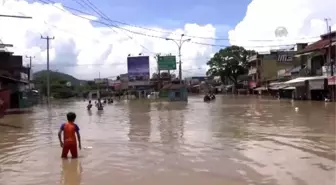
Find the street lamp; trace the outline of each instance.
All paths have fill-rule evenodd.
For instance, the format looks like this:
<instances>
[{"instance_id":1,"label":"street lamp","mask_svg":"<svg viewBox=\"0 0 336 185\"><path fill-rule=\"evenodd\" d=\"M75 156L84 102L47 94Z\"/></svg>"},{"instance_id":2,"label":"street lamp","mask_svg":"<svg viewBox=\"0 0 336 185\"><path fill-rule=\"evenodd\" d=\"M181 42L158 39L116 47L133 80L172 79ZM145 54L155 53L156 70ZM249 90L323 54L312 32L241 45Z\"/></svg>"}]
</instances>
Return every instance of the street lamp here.
<instances>
[{"instance_id":1,"label":"street lamp","mask_svg":"<svg viewBox=\"0 0 336 185\"><path fill-rule=\"evenodd\" d=\"M183 43L191 41L190 37L189 39L184 39L182 38L186 35L182 34L181 33L181 37L178 43L176 40L175 40L168 38L165 39L168 40L175 42L178 47L179 59L179 74L180 84L182 84L182 69L181 54L181 50Z\"/></svg>"}]
</instances>

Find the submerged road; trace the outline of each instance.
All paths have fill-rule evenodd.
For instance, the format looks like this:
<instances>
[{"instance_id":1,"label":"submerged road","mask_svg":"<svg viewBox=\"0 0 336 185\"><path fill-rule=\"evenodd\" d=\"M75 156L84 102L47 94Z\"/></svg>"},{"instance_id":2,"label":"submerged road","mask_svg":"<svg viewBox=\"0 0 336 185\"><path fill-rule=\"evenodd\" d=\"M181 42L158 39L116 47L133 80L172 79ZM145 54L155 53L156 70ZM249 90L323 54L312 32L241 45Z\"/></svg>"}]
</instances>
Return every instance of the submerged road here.
<instances>
[{"instance_id":1,"label":"submerged road","mask_svg":"<svg viewBox=\"0 0 336 185\"><path fill-rule=\"evenodd\" d=\"M204 103L202 97L190 97L188 103L166 103L142 101L121 101L105 107L104 111L99 112L94 108L90 113L86 109L86 102L56 102L49 111L46 107L36 107L33 114L25 115L6 116L0 122L14 127L0 125L0 185L44 185L48 184L85 185L172 185L202 185L206 184L217 185L276 184L291 185L329 185L335 183L335 103L316 102L262 99L254 97L217 96L217 101ZM78 160L61 160L57 132L68 111L74 111L77 115L76 123L80 126L83 146Z\"/></svg>"}]
</instances>

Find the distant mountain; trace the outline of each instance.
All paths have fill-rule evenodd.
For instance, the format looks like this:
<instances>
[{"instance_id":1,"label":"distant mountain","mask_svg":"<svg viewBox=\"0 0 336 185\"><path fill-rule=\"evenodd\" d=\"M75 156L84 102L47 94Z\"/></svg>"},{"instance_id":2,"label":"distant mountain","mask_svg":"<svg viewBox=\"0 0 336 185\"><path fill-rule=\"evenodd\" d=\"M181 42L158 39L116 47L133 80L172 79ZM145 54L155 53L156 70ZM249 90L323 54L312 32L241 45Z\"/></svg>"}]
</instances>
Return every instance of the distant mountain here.
<instances>
[{"instance_id":1,"label":"distant mountain","mask_svg":"<svg viewBox=\"0 0 336 185\"><path fill-rule=\"evenodd\" d=\"M50 71L50 82L52 83L56 81L61 81L72 82L70 83L74 86L78 86L82 80L80 80L70 75L63 73L54 71ZM47 75L47 70L41 70L43 71L39 71L33 74L33 78L35 80L33 81L40 82L46 81Z\"/></svg>"}]
</instances>

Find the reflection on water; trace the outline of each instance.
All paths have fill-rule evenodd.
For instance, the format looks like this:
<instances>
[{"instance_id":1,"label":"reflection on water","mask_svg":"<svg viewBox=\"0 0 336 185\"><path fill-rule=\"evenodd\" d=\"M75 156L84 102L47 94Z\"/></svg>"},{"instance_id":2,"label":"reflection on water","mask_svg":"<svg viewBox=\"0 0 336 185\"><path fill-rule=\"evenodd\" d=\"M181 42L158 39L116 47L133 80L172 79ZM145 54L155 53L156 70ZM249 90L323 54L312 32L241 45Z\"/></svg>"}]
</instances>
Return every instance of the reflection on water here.
<instances>
[{"instance_id":1,"label":"reflection on water","mask_svg":"<svg viewBox=\"0 0 336 185\"><path fill-rule=\"evenodd\" d=\"M61 184L64 185L80 185L81 183L81 178L82 168L79 160L77 159L62 159L62 175Z\"/></svg>"},{"instance_id":2,"label":"reflection on water","mask_svg":"<svg viewBox=\"0 0 336 185\"><path fill-rule=\"evenodd\" d=\"M147 142L148 142L150 137L151 131L151 123L150 116L151 106L150 102L139 102L135 101L137 102L131 102L128 104L129 114L129 134L128 134L130 141L136 142L137 141L142 142L140 141Z\"/></svg>"},{"instance_id":3,"label":"reflection on water","mask_svg":"<svg viewBox=\"0 0 336 185\"><path fill-rule=\"evenodd\" d=\"M118 101L104 107L104 111L98 111L95 107L90 111L86 111L86 102L55 102L50 109L42 106L36 107L33 114L8 116L0 121L0 184L9 185L15 184L30 185L59 184L75 185L82 184L135 184L139 185L176 184L186 185L209 184L270 184L327 185L335 183L335 103L277 100L249 97L218 96L216 102L204 103L201 97L191 97L188 103L174 102ZM83 146L78 159L64 160L60 159L61 149L58 142L57 132L68 111L74 111L77 115L76 123L80 126Z\"/></svg>"}]
</instances>

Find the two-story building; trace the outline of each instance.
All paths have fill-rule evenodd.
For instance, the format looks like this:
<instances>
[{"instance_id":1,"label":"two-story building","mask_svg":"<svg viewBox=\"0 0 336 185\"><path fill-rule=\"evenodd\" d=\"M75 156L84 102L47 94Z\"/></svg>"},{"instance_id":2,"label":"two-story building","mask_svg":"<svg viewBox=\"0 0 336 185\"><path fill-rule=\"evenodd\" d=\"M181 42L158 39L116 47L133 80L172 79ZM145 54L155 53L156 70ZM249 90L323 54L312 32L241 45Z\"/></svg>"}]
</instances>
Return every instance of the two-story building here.
<instances>
[{"instance_id":1,"label":"two-story building","mask_svg":"<svg viewBox=\"0 0 336 185\"><path fill-rule=\"evenodd\" d=\"M301 67L298 77L288 81L284 84L289 84L296 88L293 92L293 98L302 99L323 100L325 96L335 100L335 81L334 72L336 68L334 67L335 55L336 33L335 31L328 34L321 35L321 39L313 43L302 49L297 51L296 56L301 58Z\"/></svg>"},{"instance_id":2,"label":"two-story building","mask_svg":"<svg viewBox=\"0 0 336 185\"><path fill-rule=\"evenodd\" d=\"M7 113L19 113L29 111L35 101L32 99L31 92L27 90L29 90L29 81L28 77L30 72L30 68L23 66L22 56L17 56L10 52L2 50L4 51L0 51L0 89L9 89L10 91L9 110L8 108Z\"/></svg>"},{"instance_id":3,"label":"two-story building","mask_svg":"<svg viewBox=\"0 0 336 185\"><path fill-rule=\"evenodd\" d=\"M270 83L276 81L283 81L290 78L291 70L295 70L297 66L300 66L300 61L298 58L294 58L295 52L294 50L273 50L266 54L258 54L249 58L248 62L249 64L249 69L248 74L250 77L249 85L250 89L253 89L257 91L263 91L268 89Z\"/></svg>"}]
</instances>

